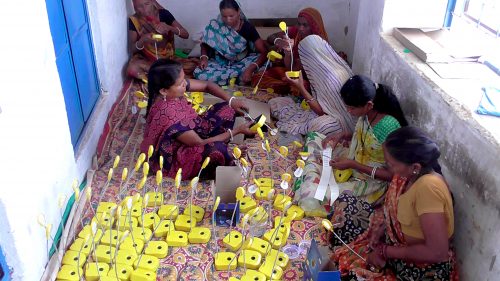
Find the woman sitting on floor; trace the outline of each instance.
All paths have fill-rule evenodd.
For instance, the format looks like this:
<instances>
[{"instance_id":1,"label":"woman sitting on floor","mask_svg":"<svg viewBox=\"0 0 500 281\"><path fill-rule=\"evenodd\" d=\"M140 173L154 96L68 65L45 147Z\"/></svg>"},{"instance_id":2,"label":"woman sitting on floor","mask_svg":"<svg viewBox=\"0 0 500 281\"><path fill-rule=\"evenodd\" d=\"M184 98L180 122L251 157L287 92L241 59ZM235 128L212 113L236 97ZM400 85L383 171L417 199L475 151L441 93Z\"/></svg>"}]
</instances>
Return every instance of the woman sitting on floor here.
<instances>
[{"instance_id":1,"label":"woman sitting on floor","mask_svg":"<svg viewBox=\"0 0 500 281\"><path fill-rule=\"evenodd\" d=\"M230 78L239 78L241 83L249 83L252 75L266 60L267 50L264 42L253 25L245 18L238 4L235 0L224 0L219 3L220 14L217 19L212 19L206 27L202 38L200 62L199 67L193 72L197 79L214 82L220 85L227 85ZM253 53L256 49L260 54Z\"/></svg>"},{"instance_id":2,"label":"woman sitting on floor","mask_svg":"<svg viewBox=\"0 0 500 281\"><path fill-rule=\"evenodd\" d=\"M141 148L141 152L147 152L150 145L154 145L154 153L151 159L153 172L159 169L159 160L160 154L164 159L164 174L169 177L175 177L177 170L181 167L183 179L190 179L196 176L204 159L210 157L210 164L201 175L205 178L213 178L215 174L215 167L222 165L230 165L233 159L228 154L226 142L238 134L253 134L249 131L248 124L244 124L232 130L235 117L235 110L247 108L243 101L230 96L214 83L190 79L186 79L180 63L166 59L160 59L151 66L148 76L148 84L149 96L146 126ZM184 96L185 91L196 91L207 92L224 100L225 102L216 104L203 115L198 115Z\"/></svg>"},{"instance_id":3,"label":"woman sitting on floor","mask_svg":"<svg viewBox=\"0 0 500 281\"><path fill-rule=\"evenodd\" d=\"M352 75L350 68L336 53L329 44L329 43L317 35L310 35L301 41L298 48L299 53L305 73L310 78L311 92L308 91L304 85L302 73L298 79L291 79L287 77L287 82L298 88L302 97L311 109L304 109L290 97L280 97L274 98L269 101L272 115L278 120L277 124L278 130L292 134L300 134L304 135L310 132L318 132L324 135L346 133L351 133L355 123L349 114L340 96L340 90L342 86Z\"/></svg>"},{"instance_id":4,"label":"woman sitting on floor","mask_svg":"<svg viewBox=\"0 0 500 281\"><path fill-rule=\"evenodd\" d=\"M387 192L383 208L374 211L369 203L350 195L342 194L336 202L332 218L336 233L357 253L366 258L368 265L333 236L329 239L335 248L332 259L346 280L412 280L458 280L450 241L454 232L454 216L452 196L448 186L442 175L438 160L440 153L438 145L419 129L412 127L405 127L395 131L388 136L384 144L384 152L387 163L394 176Z\"/></svg>"},{"instance_id":5,"label":"woman sitting on floor","mask_svg":"<svg viewBox=\"0 0 500 281\"><path fill-rule=\"evenodd\" d=\"M175 54L174 35L178 36L185 39L189 37L189 34L167 9L163 9L155 0L133 0L134 9L136 13L129 17L128 26L129 50L132 56L127 67L127 73L130 77L145 80L150 66L155 61L159 58L166 58L173 59ZM157 41L153 38L153 34L162 35L163 39ZM191 72L195 67L186 65L187 68L191 67Z\"/></svg>"},{"instance_id":6,"label":"woman sitting on floor","mask_svg":"<svg viewBox=\"0 0 500 281\"><path fill-rule=\"evenodd\" d=\"M392 177L392 173L386 169L386 165L382 148L382 144L390 133L402 126L406 126L407 122L396 97L387 86L373 83L370 79L364 76L356 75L349 79L342 87L340 93L349 113L359 118L353 133L347 132L332 134L327 137L315 133L309 134L306 143L307 151L321 150L328 145L332 145L334 158L330 163L334 170L348 170L343 173L353 172L351 177L345 182L339 183L340 193L346 192L361 198L368 203L375 204L379 203L385 192L388 182ZM294 194L302 208L311 213L325 213L322 203L314 198L321 177L322 165L319 159L314 160L314 153L304 171L304 178L300 185L300 189ZM351 140L349 148L337 147L339 143L346 143Z\"/></svg>"},{"instance_id":7,"label":"woman sitting on floor","mask_svg":"<svg viewBox=\"0 0 500 281\"><path fill-rule=\"evenodd\" d=\"M275 46L276 50L284 55L284 60L280 63L273 63L273 67L270 68L265 72L259 85L260 89L272 88L274 92L280 95L288 95L291 91L293 95L299 95L300 89L287 82L285 72L291 70L291 51L289 46L292 46L294 62L293 70L302 70L302 66L300 60L298 48L300 41L310 35L317 35L328 42L328 38L320 12L313 8L305 8L298 13L298 25L289 28L288 33L290 40L287 40L284 32L280 32L270 35L267 40L269 45ZM252 86L255 87L262 75L262 71L253 75L252 80ZM309 90L310 88L308 79L304 76L304 82L305 88Z\"/></svg>"}]
</instances>

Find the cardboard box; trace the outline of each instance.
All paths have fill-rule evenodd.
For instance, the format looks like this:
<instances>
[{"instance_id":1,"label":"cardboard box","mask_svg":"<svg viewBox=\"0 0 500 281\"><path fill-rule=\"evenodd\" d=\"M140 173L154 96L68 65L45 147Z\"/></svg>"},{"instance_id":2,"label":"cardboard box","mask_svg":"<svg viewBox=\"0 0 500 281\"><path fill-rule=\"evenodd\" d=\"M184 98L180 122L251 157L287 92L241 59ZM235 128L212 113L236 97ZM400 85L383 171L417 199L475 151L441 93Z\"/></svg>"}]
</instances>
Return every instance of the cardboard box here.
<instances>
[{"instance_id":1,"label":"cardboard box","mask_svg":"<svg viewBox=\"0 0 500 281\"><path fill-rule=\"evenodd\" d=\"M329 261L328 249L321 251L316 241L313 239L309 250L306 259L303 264L303 270L304 272L303 281L340 281L340 271L327 271L325 270Z\"/></svg>"}]
</instances>

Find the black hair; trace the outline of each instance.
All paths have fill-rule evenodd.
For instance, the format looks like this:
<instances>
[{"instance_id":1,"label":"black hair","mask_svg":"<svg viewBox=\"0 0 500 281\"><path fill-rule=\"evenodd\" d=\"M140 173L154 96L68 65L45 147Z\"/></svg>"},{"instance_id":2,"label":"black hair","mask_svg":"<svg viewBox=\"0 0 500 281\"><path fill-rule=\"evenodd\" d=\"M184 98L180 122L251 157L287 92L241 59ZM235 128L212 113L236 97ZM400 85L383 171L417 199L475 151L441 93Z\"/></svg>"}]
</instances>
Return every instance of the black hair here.
<instances>
[{"instance_id":1,"label":"black hair","mask_svg":"<svg viewBox=\"0 0 500 281\"><path fill-rule=\"evenodd\" d=\"M182 66L180 63L170 59L159 59L151 65L148 74L148 90L149 94L147 110L148 115L150 109L160 92L161 89L169 89L173 85L174 85L180 74L182 70Z\"/></svg>"},{"instance_id":2,"label":"black hair","mask_svg":"<svg viewBox=\"0 0 500 281\"><path fill-rule=\"evenodd\" d=\"M355 75L346 81L346 82L341 89L341 96L346 106L359 107L365 106L370 101L372 101L374 105L373 109L381 113L390 115L396 119L397 119L401 126L407 126L408 124L397 98L390 87L382 84L377 85L367 77L362 75Z\"/></svg>"},{"instance_id":3,"label":"black hair","mask_svg":"<svg viewBox=\"0 0 500 281\"><path fill-rule=\"evenodd\" d=\"M236 0L222 0L219 5L219 10L228 9L232 9L238 12L240 11L240 7Z\"/></svg>"},{"instance_id":4,"label":"black hair","mask_svg":"<svg viewBox=\"0 0 500 281\"><path fill-rule=\"evenodd\" d=\"M427 174L434 171L442 175L441 167L438 161L441 153L437 144L425 133L421 129L411 126L406 126L398 129L389 134L384 144L389 154L398 161L408 165L417 163L422 166L422 170L420 171L420 175Z\"/></svg>"}]
</instances>

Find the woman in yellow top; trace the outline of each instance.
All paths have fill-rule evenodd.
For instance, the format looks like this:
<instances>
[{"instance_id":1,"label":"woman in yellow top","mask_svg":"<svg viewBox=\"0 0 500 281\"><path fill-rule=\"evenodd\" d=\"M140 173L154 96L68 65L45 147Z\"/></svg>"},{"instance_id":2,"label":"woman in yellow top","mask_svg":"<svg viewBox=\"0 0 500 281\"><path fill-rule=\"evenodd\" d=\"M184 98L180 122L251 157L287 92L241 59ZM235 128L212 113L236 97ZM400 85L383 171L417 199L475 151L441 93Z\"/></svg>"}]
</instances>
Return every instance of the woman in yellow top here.
<instances>
[{"instance_id":1,"label":"woman in yellow top","mask_svg":"<svg viewBox=\"0 0 500 281\"><path fill-rule=\"evenodd\" d=\"M332 218L333 225L337 225L335 232L349 244L354 251L365 258L366 262L345 247L336 247L332 258L344 276L372 280L425 280L458 280L450 241L454 232L454 217L452 196L448 186L442 175L438 160L440 153L438 145L419 129L412 127L405 127L395 131L389 135L384 143L384 152L387 165L395 175L388 189L383 207L374 211L369 204L352 196L344 194L337 200ZM342 245L336 238L329 237L334 247Z\"/></svg>"}]
</instances>

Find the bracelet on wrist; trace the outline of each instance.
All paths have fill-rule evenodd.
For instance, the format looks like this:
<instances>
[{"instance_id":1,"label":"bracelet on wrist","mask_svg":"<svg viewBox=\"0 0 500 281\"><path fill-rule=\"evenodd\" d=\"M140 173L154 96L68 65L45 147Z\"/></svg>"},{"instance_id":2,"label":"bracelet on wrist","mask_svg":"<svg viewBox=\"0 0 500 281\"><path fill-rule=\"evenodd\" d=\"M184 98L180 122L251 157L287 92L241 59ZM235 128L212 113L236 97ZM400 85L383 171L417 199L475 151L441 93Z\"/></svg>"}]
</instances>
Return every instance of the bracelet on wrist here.
<instances>
[{"instance_id":1,"label":"bracelet on wrist","mask_svg":"<svg viewBox=\"0 0 500 281\"><path fill-rule=\"evenodd\" d=\"M233 141L234 140L234 136L232 130L231 129L227 129L228 133L229 131L230 137L230 141Z\"/></svg>"},{"instance_id":2,"label":"bracelet on wrist","mask_svg":"<svg viewBox=\"0 0 500 281\"><path fill-rule=\"evenodd\" d=\"M144 45L140 47L138 45L138 41L136 41L135 44L136 49L139 50L143 50L144 49Z\"/></svg>"},{"instance_id":3,"label":"bracelet on wrist","mask_svg":"<svg viewBox=\"0 0 500 281\"><path fill-rule=\"evenodd\" d=\"M209 57L206 55L201 55L200 57L200 61L202 58L206 58L208 61Z\"/></svg>"},{"instance_id":4,"label":"bracelet on wrist","mask_svg":"<svg viewBox=\"0 0 500 281\"><path fill-rule=\"evenodd\" d=\"M228 104L230 108L232 108L232 104L231 104L233 99L235 99L235 97L233 96L229 99Z\"/></svg>"}]
</instances>

